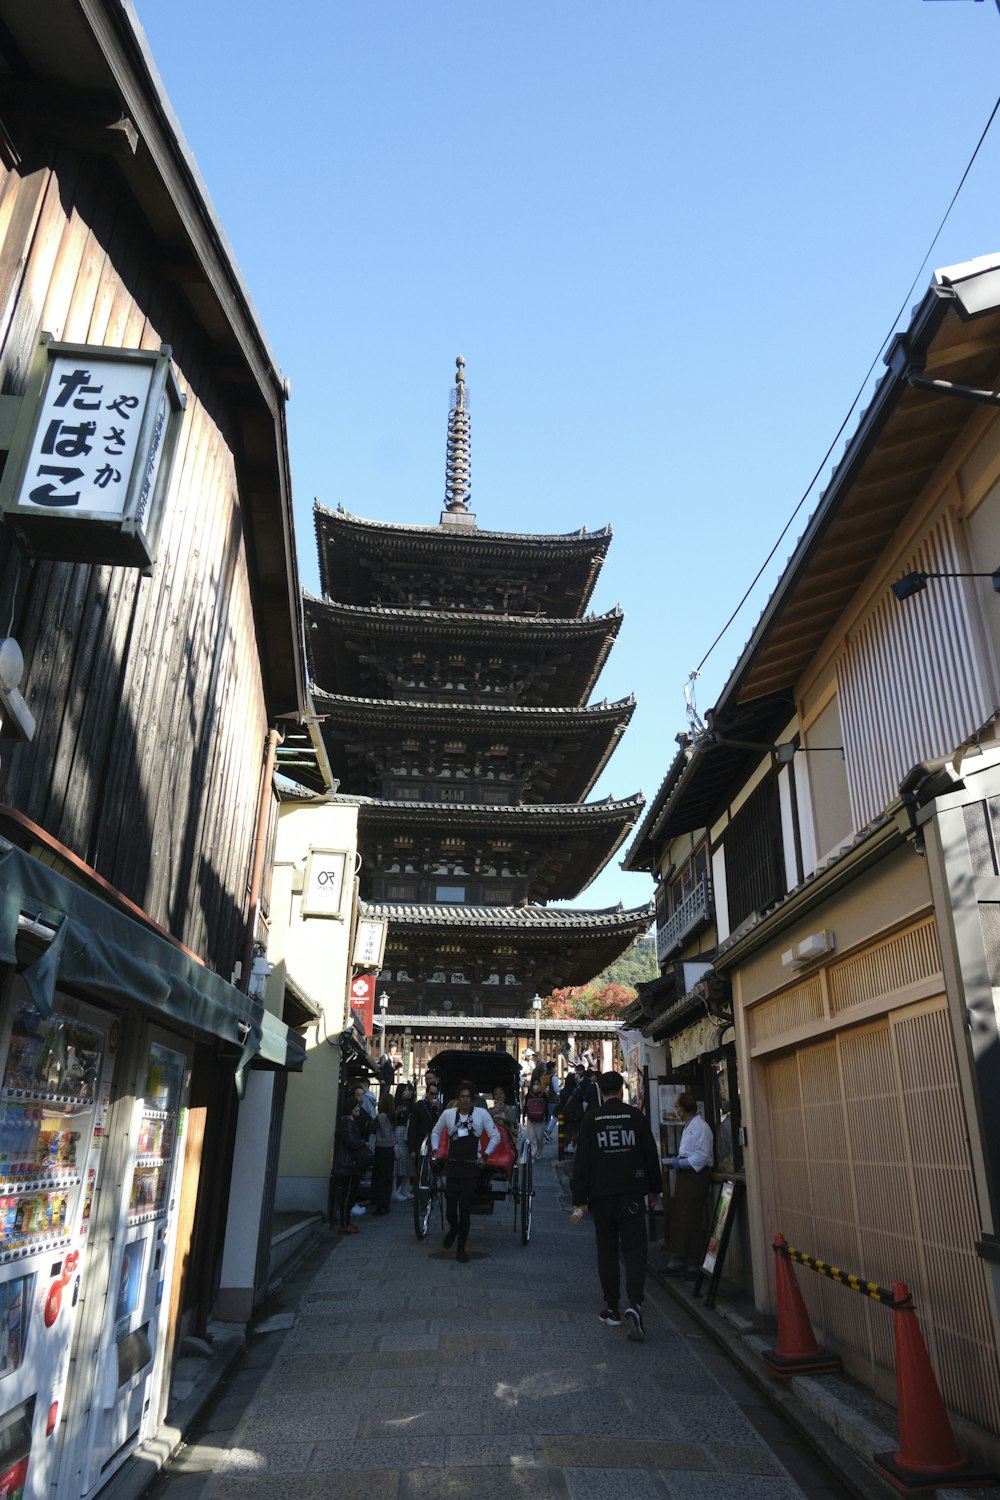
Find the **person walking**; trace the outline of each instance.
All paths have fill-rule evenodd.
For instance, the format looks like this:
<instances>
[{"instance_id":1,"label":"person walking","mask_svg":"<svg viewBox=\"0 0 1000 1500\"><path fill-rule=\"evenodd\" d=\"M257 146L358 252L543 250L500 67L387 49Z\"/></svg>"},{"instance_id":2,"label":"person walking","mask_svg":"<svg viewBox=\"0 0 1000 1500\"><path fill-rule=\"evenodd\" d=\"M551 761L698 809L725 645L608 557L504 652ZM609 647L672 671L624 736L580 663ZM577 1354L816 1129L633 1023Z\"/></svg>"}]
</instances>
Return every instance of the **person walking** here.
<instances>
[{"instance_id":1,"label":"person walking","mask_svg":"<svg viewBox=\"0 0 1000 1500\"><path fill-rule=\"evenodd\" d=\"M523 1112L526 1134L530 1144L532 1159L536 1160L541 1154L546 1137L546 1128L549 1117L549 1107L547 1097L542 1089L540 1080L536 1080L531 1086L524 1103Z\"/></svg>"},{"instance_id":2,"label":"person walking","mask_svg":"<svg viewBox=\"0 0 1000 1500\"><path fill-rule=\"evenodd\" d=\"M676 1156L667 1159L667 1165L676 1170L674 1195L671 1203L667 1240L668 1260L664 1269L667 1274L675 1275L698 1270L707 1235L707 1209L714 1155L714 1142L711 1128L699 1113L694 1095L685 1091L678 1098L674 1109L684 1124Z\"/></svg>"},{"instance_id":3,"label":"person walking","mask_svg":"<svg viewBox=\"0 0 1000 1500\"><path fill-rule=\"evenodd\" d=\"M361 1175L371 1160L371 1153L364 1140L359 1123L361 1108L360 1102L352 1097L347 1112L341 1117L336 1128L331 1178L330 1221L337 1219L339 1233L344 1234L355 1234L359 1232L357 1226L351 1223L351 1216Z\"/></svg>"},{"instance_id":4,"label":"person walking","mask_svg":"<svg viewBox=\"0 0 1000 1500\"><path fill-rule=\"evenodd\" d=\"M624 1101L624 1080L620 1073L612 1071L599 1075L601 1106L586 1113L579 1131L571 1185L575 1222L588 1210L594 1224L599 1278L605 1301L598 1318L607 1326L621 1327L619 1254L624 1263L627 1304L624 1315L629 1339L641 1341L646 1337L642 1316L647 1254L646 1195L658 1200L662 1194L662 1179L657 1145L645 1115Z\"/></svg>"},{"instance_id":5,"label":"person walking","mask_svg":"<svg viewBox=\"0 0 1000 1500\"><path fill-rule=\"evenodd\" d=\"M376 1120L371 1195L374 1216L386 1216L390 1211L390 1201L392 1192L395 1157L395 1108L390 1094L386 1091L379 1105Z\"/></svg>"},{"instance_id":6,"label":"person walking","mask_svg":"<svg viewBox=\"0 0 1000 1500\"><path fill-rule=\"evenodd\" d=\"M576 1071L570 1070L567 1074L559 1097L557 1107L559 1138L558 1153L560 1158L565 1156L570 1134L570 1125L568 1113L577 1085Z\"/></svg>"},{"instance_id":7,"label":"person walking","mask_svg":"<svg viewBox=\"0 0 1000 1500\"><path fill-rule=\"evenodd\" d=\"M417 1101L412 1110L408 1130L408 1143L411 1156L415 1157L420 1150L422 1143L431 1133L441 1111L437 1080L429 1079L426 1084L423 1098Z\"/></svg>"},{"instance_id":8,"label":"person walking","mask_svg":"<svg viewBox=\"0 0 1000 1500\"><path fill-rule=\"evenodd\" d=\"M436 1152L444 1134L448 1136L448 1152L445 1164L445 1210L448 1229L443 1241L444 1248L448 1249L457 1241L456 1261L463 1263L468 1262L466 1247L469 1231L471 1206L481 1165L489 1159L501 1144L499 1130L486 1109L473 1105L474 1091L471 1083L464 1081L459 1084L456 1106L443 1111L434 1126L431 1136L432 1151ZM484 1151L480 1141L485 1132L487 1144Z\"/></svg>"},{"instance_id":9,"label":"person walking","mask_svg":"<svg viewBox=\"0 0 1000 1500\"><path fill-rule=\"evenodd\" d=\"M395 1108L394 1155L395 1187L392 1197L394 1202L407 1202L411 1196L409 1185L411 1173L410 1156L408 1141L410 1121L415 1102L414 1092L410 1084L405 1083L398 1086L394 1103Z\"/></svg>"}]
</instances>

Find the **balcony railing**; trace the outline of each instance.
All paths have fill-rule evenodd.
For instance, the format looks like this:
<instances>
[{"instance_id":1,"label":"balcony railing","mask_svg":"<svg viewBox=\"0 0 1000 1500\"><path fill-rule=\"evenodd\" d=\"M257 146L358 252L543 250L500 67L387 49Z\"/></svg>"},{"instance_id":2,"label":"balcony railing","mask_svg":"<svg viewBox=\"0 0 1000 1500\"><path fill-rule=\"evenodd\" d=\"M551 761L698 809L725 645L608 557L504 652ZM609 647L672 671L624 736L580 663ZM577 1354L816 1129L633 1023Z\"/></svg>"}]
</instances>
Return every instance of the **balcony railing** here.
<instances>
[{"instance_id":1,"label":"balcony railing","mask_svg":"<svg viewBox=\"0 0 1000 1500\"><path fill-rule=\"evenodd\" d=\"M703 875L696 885L665 923L656 927L656 950L657 962L661 963L680 946L686 937L699 925L712 915L712 906L707 877Z\"/></svg>"}]
</instances>

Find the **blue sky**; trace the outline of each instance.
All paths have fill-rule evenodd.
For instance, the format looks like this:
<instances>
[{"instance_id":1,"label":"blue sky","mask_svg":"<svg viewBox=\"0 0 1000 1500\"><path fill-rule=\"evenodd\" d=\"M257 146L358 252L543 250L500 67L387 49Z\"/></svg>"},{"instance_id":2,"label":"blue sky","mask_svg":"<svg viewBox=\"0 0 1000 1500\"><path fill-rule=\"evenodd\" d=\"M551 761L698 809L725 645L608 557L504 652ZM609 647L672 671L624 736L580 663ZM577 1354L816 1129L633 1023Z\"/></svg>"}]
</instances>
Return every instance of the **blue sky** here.
<instances>
[{"instance_id":1,"label":"blue sky","mask_svg":"<svg viewBox=\"0 0 1000 1500\"><path fill-rule=\"evenodd\" d=\"M443 501L446 415L456 353L466 356L473 431L473 506L482 527L529 532L614 526L614 541L592 607L624 606L627 618L598 690L613 699L635 692L639 707L595 794L655 793L684 726L683 685L775 540L841 423L902 302L1000 91L1000 16L990 0L757 0L530 0L290 0L282 7L245 0L135 0L158 67L293 393L288 414L302 582L318 589L312 499L378 519L434 525ZM1000 119L996 121L909 303L918 301L934 268L1000 249ZM697 690L700 708L712 706L815 502L813 497L742 613L709 659ZM652 886L613 864L578 905L641 904Z\"/></svg>"}]
</instances>

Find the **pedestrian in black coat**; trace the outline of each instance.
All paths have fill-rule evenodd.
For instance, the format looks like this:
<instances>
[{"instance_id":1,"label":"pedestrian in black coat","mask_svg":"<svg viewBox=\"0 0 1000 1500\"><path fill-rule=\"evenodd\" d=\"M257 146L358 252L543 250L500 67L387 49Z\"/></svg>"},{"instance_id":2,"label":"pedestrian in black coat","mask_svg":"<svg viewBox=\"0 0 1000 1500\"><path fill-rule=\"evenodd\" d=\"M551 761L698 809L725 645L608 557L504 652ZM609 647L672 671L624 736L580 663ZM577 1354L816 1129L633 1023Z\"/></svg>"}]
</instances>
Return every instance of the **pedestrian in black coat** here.
<instances>
[{"instance_id":1,"label":"pedestrian in black coat","mask_svg":"<svg viewBox=\"0 0 1000 1500\"><path fill-rule=\"evenodd\" d=\"M360 1178L370 1160L370 1154L363 1138L359 1123L361 1107L357 1099L352 1099L349 1111L341 1117L336 1128L331 1179L330 1219L332 1224L336 1210L339 1233L352 1234L359 1232L357 1226L351 1223L351 1211L356 1200Z\"/></svg>"},{"instance_id":2,"label":"pedestrian in black coat","mask_svg":"<svg viewBox=\"0 0 1000 1500\"><path fill-rule=\"evenodd\" d=\"M624 1262L627 1303L625 1315L629 1338L640 1341L645 1337L642 1315L647 1253L646 1196L658 1200L662 1194L662 1177L657 1144L644 1113L623 1101L624 1081L620 1073L608 1072L600 1075L601 1106L587 1111L579 1131L571 1188L576 1223L588 1209L594 1223L599 1277L606 1302L598 1318L607 1326L621 1326L619 1255Z\"/></svg>"}]
</instances>

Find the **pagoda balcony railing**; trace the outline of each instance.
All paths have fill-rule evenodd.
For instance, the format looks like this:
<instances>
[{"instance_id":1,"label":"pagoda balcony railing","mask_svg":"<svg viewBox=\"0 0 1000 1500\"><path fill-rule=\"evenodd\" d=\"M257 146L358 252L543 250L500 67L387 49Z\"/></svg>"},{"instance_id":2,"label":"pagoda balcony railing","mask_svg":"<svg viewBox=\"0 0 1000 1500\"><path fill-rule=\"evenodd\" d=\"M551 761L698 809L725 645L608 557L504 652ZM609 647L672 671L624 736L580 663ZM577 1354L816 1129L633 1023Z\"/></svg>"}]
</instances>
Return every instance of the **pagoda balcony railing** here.
<instances>
[{"instance_id":1,"label":"pagoda balcony railing","mask_svg":"<svg viewBox=\"0 0 1000 1500\"><path fill-rule=\"evenodd\" d=\"M703 875L688 895L665 922L656 924L656 963L660 964L673 953L694 930L712 916L713 909L707 876Z\"/></svg>"}]
</instances>

